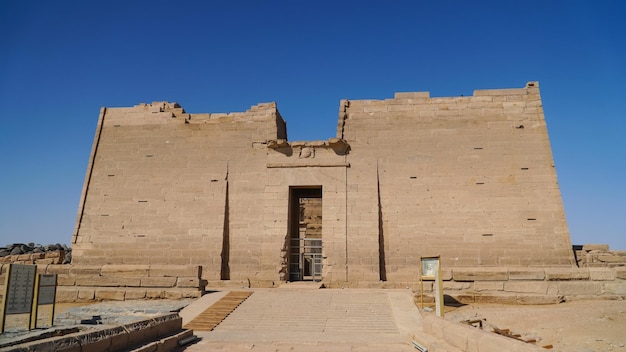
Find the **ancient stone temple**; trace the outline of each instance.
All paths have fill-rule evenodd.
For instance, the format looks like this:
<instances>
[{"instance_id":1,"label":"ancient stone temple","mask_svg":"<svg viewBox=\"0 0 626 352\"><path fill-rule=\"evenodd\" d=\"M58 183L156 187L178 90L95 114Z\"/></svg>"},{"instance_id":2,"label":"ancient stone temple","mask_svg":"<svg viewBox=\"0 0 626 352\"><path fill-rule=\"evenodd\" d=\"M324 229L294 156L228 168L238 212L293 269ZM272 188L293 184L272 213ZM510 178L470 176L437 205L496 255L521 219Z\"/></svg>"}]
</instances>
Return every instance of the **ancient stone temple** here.
<instances>
[{"instance_id":1,"label":"ancient stone temple","mask_svg":"<svg viewBox=\"0 0 626 352\"><path fill-rule=\"evenodd\" d=\"M191 114L175 103L160 102L125 108L102 108L82 194L72 246L74 265L201 265L202 279L210 282L247 281L260 286L271 286L287 281L320 280L329 286L381 282L398 283L418 281L420 256L440 256L443 267L573 267L575 263L547 131L537 82L530 82L522 89L475 90L473 96L434 98L428 92L398 93L389 100L341 100L336 137L321 141L288 141L286 124L274 103L259 104L244 112Z\"/></svg>"}]
</instances>

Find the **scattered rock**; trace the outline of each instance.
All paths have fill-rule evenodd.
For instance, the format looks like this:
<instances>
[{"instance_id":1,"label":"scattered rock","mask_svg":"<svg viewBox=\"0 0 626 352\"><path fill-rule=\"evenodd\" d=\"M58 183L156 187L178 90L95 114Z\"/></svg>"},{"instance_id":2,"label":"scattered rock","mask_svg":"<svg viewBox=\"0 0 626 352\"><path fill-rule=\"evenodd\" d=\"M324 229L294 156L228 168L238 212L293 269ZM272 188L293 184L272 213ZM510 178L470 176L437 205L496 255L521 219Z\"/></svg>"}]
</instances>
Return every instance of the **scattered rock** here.
<instances>
[{"instance_id":1,"label":"scattered rock","mask_svg":"<svg viewBox=\"0 0 626 352\"><path fill-rule=\"evenodd\" d=\"M65 254L63 258L63 264L67 264L71 262L71 248L64 244L56 244L42 245L31 242L27 244L19 243L10 244L0 248L0 258L9 256L36 253L42 253L58 251L63 251Z\"/></svg>"}]
</instances>

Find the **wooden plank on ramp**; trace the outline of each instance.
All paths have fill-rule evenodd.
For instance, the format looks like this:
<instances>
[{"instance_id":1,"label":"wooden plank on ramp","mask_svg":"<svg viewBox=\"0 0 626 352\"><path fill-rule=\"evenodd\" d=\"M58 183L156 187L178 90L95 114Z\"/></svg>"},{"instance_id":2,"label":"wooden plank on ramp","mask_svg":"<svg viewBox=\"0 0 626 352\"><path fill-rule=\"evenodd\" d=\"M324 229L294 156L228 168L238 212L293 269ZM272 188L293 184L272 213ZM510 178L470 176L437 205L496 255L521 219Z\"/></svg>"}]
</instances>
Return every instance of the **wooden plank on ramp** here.
<instances>
[{"instance_id":1,"label":"wooden plank on ramp","mask_svg":"<svg viewBox=\"0 0 626 352\"><path fill-rule=\"evenodd\" d=\"M212 305L184 326L184 328L199 331L211 331L218 325L233 311L254 292L248 291L232 291Z\"/></svg>"}]
</instances>

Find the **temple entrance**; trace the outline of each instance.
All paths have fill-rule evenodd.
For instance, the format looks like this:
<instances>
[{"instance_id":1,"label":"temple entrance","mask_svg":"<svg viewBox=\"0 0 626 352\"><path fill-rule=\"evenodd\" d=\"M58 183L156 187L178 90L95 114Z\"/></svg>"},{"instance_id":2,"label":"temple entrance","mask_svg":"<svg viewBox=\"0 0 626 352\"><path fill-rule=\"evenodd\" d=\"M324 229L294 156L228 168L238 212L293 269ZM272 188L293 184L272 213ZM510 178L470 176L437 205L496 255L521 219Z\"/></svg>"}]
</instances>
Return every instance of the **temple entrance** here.
<instances>
[{"instance_id":1,"label":"temple entrance","mask_svg":"<svg viewBox=\"0 0 626 352\"><path fill-rule=\"evenodd\" d=\"M322 267L322 190L321 186L315 186L313 187L290 187L289 208L289 253L288 257L289 277L289 281L321 281Z\"/></svg>"}]
</instances>

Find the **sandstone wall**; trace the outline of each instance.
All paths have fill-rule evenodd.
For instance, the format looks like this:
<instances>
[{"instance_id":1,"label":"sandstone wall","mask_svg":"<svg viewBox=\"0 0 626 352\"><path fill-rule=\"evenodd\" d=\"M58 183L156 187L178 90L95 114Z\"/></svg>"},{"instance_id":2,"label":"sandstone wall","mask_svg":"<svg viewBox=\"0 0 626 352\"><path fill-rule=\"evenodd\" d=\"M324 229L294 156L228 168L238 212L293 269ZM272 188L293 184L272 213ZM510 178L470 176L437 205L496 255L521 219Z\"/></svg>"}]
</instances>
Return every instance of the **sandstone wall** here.
<instances>
[{"instance_id":1,"label":"sandstone wall","mask_svg":"<svg viewBox=\"0 0 626 352\"><path fill-rule=\"evenodd\" d=\"M553 161L537 83L532 81L525 88L475 91L472 97L431 98L428 93L396 93L394 99L351 101L344 102L345 110L342 136L350 146L348 179L349 189L355 189L348 196L350 237L359 242L361 238L376 239L380 232L380 243L384 248L384 275L389 280L404 281L417 276L420 256L441 255L443 266L574 266L573 254ZM356 257L369 257L376 254L374 250L355 253ZM376 242L369 241L366 246L375 248Z\"/></svg>"},{"instance_id":2,"label":"sandstone wall","mask_svg":"<svg viewBox=\"0 0 626 352\"><path fill-rule=\"evenodd\" d=\"M322 192L323 282L328 286L355 286L386 282L399 285L417 280L420 256L440 255L443 267L547 267L575 265L536 81L530 83L524 89L478 90L470 97L430 98L428 93L397 93L393 99L379 100L341 101L337 136L326 141L287 142L286 125L273 103L258 105L245 112L225 114L188 114L175 103L142 104L131 108L102 108L82 196L72 245L75 265L201 265L204 279L212 286L235 284L272 287L286 279L291 189L314 187Z\"/></svg>"},{"instance_id":3,"label":"sandstone wall","mask_svg":"<svg viewBox=\"0 0 626 352\"><path fill-rule=\"evenodd\" d=\"M267 205L262 195L265 191L265 140L279 136L282 122L274 104L260 104L243 113L221 114L187 114L176 104L156 103L130 108L102 109L73 241L74 264L121 264L202 265L207 279L216 280L229 276L229 271L242 272L258 271L262 263L261 232L257 227ZM230 253L224 253L224 241L230 241ZM224 266L222 260L225 256L232 259ZM279 258L280 248L275 248L274 257ZM275 262L272 271L277 271Z\"/></svg>"}]
</instances>

